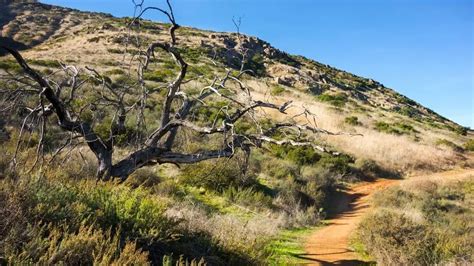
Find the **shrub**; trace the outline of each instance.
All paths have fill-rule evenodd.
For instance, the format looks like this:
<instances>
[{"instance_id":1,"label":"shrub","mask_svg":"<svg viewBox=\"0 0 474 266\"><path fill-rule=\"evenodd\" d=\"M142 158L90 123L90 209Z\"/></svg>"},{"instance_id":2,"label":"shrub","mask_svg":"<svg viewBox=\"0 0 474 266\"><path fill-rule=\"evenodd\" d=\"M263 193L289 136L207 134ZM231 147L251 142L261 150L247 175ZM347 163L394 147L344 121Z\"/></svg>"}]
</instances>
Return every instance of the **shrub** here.
<instances>
[{"instance_id":1,"label":"shrub","mask_svg":"<svg viewBox=\"0 0 474 266\"><path fill-rule=\"evenodd\" d=\"M361 123L358 119L358 117L354 116L349 116L345 118L344 122L350 125L357 126L357 125L361 125Z\"/></svg>"},{"instance_id":2,"label":"shrub","mask_svg":"<svg viewBox=\"0 0 474 266\"><path fill-rule=\"evenodd\" d=\"M399 135L406 134L417 133L418 131L412 126L408 124L402 123L395 123L391 124L381 121L379 121L375 123L375 129L378 131L386 133Z\"/></svg>"},{"instance_id":3,"label":"shrub","mask_svg":"<svg viewBox=\"0 0 474 266\"><path fill-rule=\"evenodd\" d=\"M146 190L139 188L133 190L124 186L117 186L113 184L97 184L88 181L82 182L43 180L22 180L16 183L4 182L0 183L0 214L2 218L0 229L1 254L13 263L57 263L76 264L80 261L84 263L101 263L108 264L120 261L124 263L135 260L144 263L148 260L147 255L136 248L133 241L138 241L142 244L147 243L157 243L168 239L176 224L164 216L165 206L161 199L150 195Z\"/></svg>"},{"instance_id":4,"label":"shrub","mask_svg":"<svg viewBox=\"0 0 474 266\"><path fill-rule=\"evenodd\" d=\"M298 170L297 166L293 165L293 164L283 160L275 159L268 158L262 162L262 172L275 179L283 179L289 177L293 177L297 176L298 172Z\"/></svg>"},{"instance_id":5,"label":"shrub","mask_svg":"<svg viewBox=\"0 0 474 266\"><path fill-rule=\"evenodd\" d=\"M474 139L470 139L472 140L469 140L465 143L464 148L468 151L474 151Z\"/></svg>"},{"instance_id":6,"label":"shrub","mask_svg":"<svg viewBox=\"0 0 474 266\"><path fill-rule=\"evenodd\" d=\"M304 165L313 164L319 161L321 157L321 155L315 151L312 147L302 146L297 147L289 145L284 146L278 145L270 145L270 148L273 154L279 158L288 159L298 165Z\"/></svg>"},{"instance_id":7,"label":"shrub","mask_svg":"<svg viewBox=\"0 0 474 266\"><path fill-rule=\"evenodd\" d=\"M264 59L265 59L263 55L259 53L255 53L249 60L245 62L244 69L248 69L253 71L254 75L257 76L261 77L266 75L266 68L264 64Z\"/></svg>"},{"instance_id":8,"label":"shrub","mask_svg":"<svg viewBox=\"0 0 474 266\"><path fill-rule=\"evenodd\" d=\"M134 188L141 186L147 187L151 187L161 182L161 179L152 168L142 168L137 170L131 175L130 175L126 182L128 184Z\"/></svg>"},{"instance_id":9,"label":"shrub","mask_svg":"<svg viewBox=\"0 0 474 266\"><path fill-rule=\"evenodd\" d=\"M12 71L16 73L18 73L22 71L22 69L20 65L15 61L14 60L10 60L2 59L0 62L0 69L2 69L8 71Z\"/></svg>"},{"instance_id":10,"label":"shrub","mask_svg":"<svg viewBox=\"0 0 474 266\"><path fill-rule=\"evenodd\" d=\"M357 158L354 165L355 170L359 172L359 174L361 174L362 179L368 177L373 179L378 178L393 178L397 179L401 177L399 173L386 169L379 165L374 161L369 159Z\"/></svg>"},{"instance_id":11,"label":"shrub","mask_svg":"<svg viewBox=\"0 0 474 266\"><path fill-rule=\"evenodd\" d=\"M329 94L325 93L318 96L317 97L320 101L329 103L330 104L337 107L343 107L348 101L348 96L342 93L334 94Z\"/></svg>"},{"instance_id":12,"label":"shrub","mask_svg":"<svg viewBox=\"0 0 474 266\"><path fill-rule=\"evenodd\" d=\"M360 225L358 239L362 242L369 254L375 257L378 263L385 264L419 265L450 264L463 264L472 262L472 250L474 246L474 242L469 229L472 225L473 215L470 204L474 183L470 180L459 183L438 183L428 180L420 180L401 187L394 187L374 195L375 212L364 218Z\"/></svg>"},{"instance_id":13,"label":"shrub","mask_svg":"<svg viewBox=\"0 0 474 266\"><path fill-rule=\"evenodd\" d=\"M427 227L423 224L414 221L405 215L392 211L381 210L365 218L359 226L359 236L363 241L368 252L377 259L377 262L384 265L417 265L421 262L427 265L432 265L437 263L439 259L435 252L436 246L436 240Z\"/></svg>"},{"instance_id":14,"label":"shrub","mask_svg":"<svg viewBox=\"0 0 474 266\"><path fill-rule=\"evenodd\" d=\"M261 191L257 191L253 188L229 187L223 191L223 196L232 202L241 205L251 207L259 208L263 208L270 207L272 200L270 196L266 195Z\"/></svg>"},{"instance_id":15,"label":"shrub","mask_svg":"<svg viewBox=\"0 0 474 266\"><path fill-rule=\"evenodd\" d=\"M277 85L275 86L273 86L271 90L271 95L275 96L280 95L285 92L285 88L281 86Z\"/></svg>"},{"instance_id":16,"label":"shrub","mask_svg":"<svg viewBox=\"0 0 474 266\"><path fill-rule=\"evenodd\" d=\"M136 264L145 265L149 264L148 259L148 252L143 252L137 248L135 243L126 241L125 245L120 244L121 240L119 234L111 235L110 231L106 233L101 230L97 230L92 227L85 226L81 226L77 232L69 232L60 228L52 228L48 226L35 225L37 226L27 228L23 234L27 237L22 241L26 241L23 248L19 250L12 249L8 246L5 250L4 258L8 263L21 265L34 263L39 264L62 264L71 265L88 264L127 265Z\"/></svg>"},{"instance_id":17,"label":"shrub","mask_svg":"<svg viewBox=\"0 0 474 266\"><path fill-rule=\"evenodd\" d=\"M382 132L394 134L400 135L401 133L402 132L395 128L394 128L389 124L385 122L381 121L377 122L376 121L375 128L376 130Z\"/></svg>"},{"instance_id":18,"label":"shrub","mask_svg":"<svg viewBox=\"0 0 474 266\"><path fill-rule=\"evenodd\" d=\"M321 158L321 159L316 165L317 167L328 170L328 171L333 173L344 174L349 173L351 169L350 165L353 161L354 160L350 157L346 155L332 156L326 155Z\"/></svg>"},{"instance_id":19,"label":"shrub","mask_svg":"<svg viewBox=\"0 0 474 266\"><path fill-rule=\"evenodd\" d=\"M30 63L36 65L47 67L57 68L61 67L61 65L58 61L54 60L30 60Z\"/></svg>"},{"instance_id":20,"label":"shrub","mask_svg":"<svg viewBox=\"0 0 474 266\"><path fill-rule=\"evenodd\" d=\"M228 214L208 213L198 206L182 203L171 207L167 212L167 216L175 219L179 219L183 221L180 225L181 230L194 234L204 234L211 242L191 243L184 247L188 253L196 248L202 248L208 252L212 248L217 246L221 250L222 258L212 257L216 265L249 265L262 264L263 259L268 255L264 250L265 245L277 232L279 224L265 216L261 216L244 219Z\"/></svg>"},{"instance_id":21,"label":"shrub","mask_svg":"<svg viewBox=\"0 0 474 266\"><path fill-rule=\"evenodd\" d=\"M142 77L146 80L157 82L164 82L171 77L173 77L175 73L172 69L163 68L165 69L160 69L156 70L153 72L144 73Z\"/></svg>"},{"instance_id":22,"label":"shrub","mask_svg":"<svg viewBox=\"0 0 474 266\"><path fill-rule=\"evenodd\" d=\"M181 183L198 187L202 187L208 189L221 192L231 186L249 186L254 184L255 180L253 176L245 175L235 160L223 159L222 160L211 162L207 161L192 165L185 166L182 170L179 179Z\"/></svg>"},{"instance_id":23,"label":"shrub","mask_svg":"<svg viewBox=\"0 0 474 266\"><path fill-rule=\"evenodd\" d=\"M400 108L395 111L399 113L402 115L412 118L417 118L421 117L420 113L416 108L409 106L404 106Z\"/></svg>"}]
</instances>

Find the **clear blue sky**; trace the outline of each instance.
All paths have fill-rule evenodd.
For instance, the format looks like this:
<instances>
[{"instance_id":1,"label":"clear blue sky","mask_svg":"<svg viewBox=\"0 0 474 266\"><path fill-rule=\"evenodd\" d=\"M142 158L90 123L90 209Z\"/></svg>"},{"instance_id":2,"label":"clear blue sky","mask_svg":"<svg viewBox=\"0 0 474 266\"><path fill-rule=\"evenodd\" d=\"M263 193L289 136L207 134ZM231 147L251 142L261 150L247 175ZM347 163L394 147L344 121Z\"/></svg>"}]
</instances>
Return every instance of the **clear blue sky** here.
<instances>
[{"instance_id":1,"label":"clear blue sky","mask_svg":"<svg viewBox=\"0 0 474 266\"><path fill-rule=\"evenodd\" d=\"M178 24L217 31L234 31L231 17L243 17L241 31L268 41L274 46L289 53L302 55L361 76L375 79L460 124L474 128L474 71L473 67L474 35L474 0L264 0L173 0L173 4ZM85 10L106 12L118 16L131 16L133 12L131 0L45 0L41 2ZM146 5L163 5L165 0L145 0ZM149 18L155 20L163 20L162 16L150 13Z\"/></svg>"}]
</instances>

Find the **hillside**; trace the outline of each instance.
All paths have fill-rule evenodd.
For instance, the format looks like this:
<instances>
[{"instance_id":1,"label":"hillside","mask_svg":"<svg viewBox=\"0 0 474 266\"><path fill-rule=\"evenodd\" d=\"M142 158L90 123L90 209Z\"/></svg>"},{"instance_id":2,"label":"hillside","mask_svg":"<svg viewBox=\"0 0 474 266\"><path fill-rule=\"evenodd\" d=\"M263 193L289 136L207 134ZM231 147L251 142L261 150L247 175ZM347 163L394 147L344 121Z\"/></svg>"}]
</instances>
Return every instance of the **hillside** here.
<instances>
[{"instance_id":1,"label":"hillside","mask_svg":"<svg viewBox=\"0 0 474 266\"><path fill-rule=\"evenodd\" d=\"M43 119L52 113L35 91L37 87L11 56L0 49L0 214L0 255L0 263L79 264L125 264L129 263L165 265L205 262L210 265L284 264L293 262L282 255L288 235L320 224L330 213L337 212L336 199L345 196L351 184L381 178L404 178L415 174L474 167L473 147L474 131L463 127L372 79L357 76L302 56L291 55L258 38L234 33L208 31L181 26L176 32L176 49L188 64L186 79L180 87L184 99L201 96L204 89L220 80L218 76L235 75L242 68L252 70L241 74L239 81L230 85L191 112L192 122L209 132L232 111L229 95L245 86L257 102L271 102L283 107L291 100L290 108L259 109L238 123L232 123L232 131L247 132L263 131L263 126L286 122L314 125L321 129L314 134L287 132L272 135L277 141L253 150L249 158L242 152L223 158L191 164L153 162L133 172L125 182L100 182L96 179L97 159L88 147L95 139L86 141L77 134L65 132L58 125L58 118ZM155 51L141 81L137 77L148 47L154 41L168 41L171 24L144 20L132 22L132 18L117 18L107 14L87 12L29 1L0 0L0 44L17 49L32 68L38 71L80 120L88 121L100 140L110 137L116 162L140 146L139 139L152 134L162 115L167 86L174 80L180 69L170 55L162 51ZM216 136L185 131L177 135L178 151L192 153L219 147L224 142ZM121 115L115 108L114 101L107 98L126 91L120 100L132 109L123 122L123 132L113 136L115 118ZM287 134L293 142L305 137L320 149L275 144ZM170 109L177 112L181 106L174 104ZM248 97L242 92L235 99ZM244 50L247 60L240 60ZM140 103L144 109L133 110Z\"/></svg>"},{"instance_id":2,"label":"hillside","mask_svg":"<svg viewBox=\"0 0 474 266\"><path fill-rule=\"evenodd\" d=\"M408 170L422 165L435 166L451 164L462 159L451 152L453 146L463 146L465 129L378 82L371 79L359 77L303 57L290 55L275 48L266 42L254 37L246 36L240 45L237 34L213 32L184 27L178 30L178 40L183 48L187 48L186 56L193 67L194 74L202 77L193 85L202 84L220 70L212 65L209 59L215 55L229 67L237 67L237 51L241 46L248 50L251 61L250 65L257 75L248 77L252 90L263 96L278 99L295 98L294 112L298 112L297 108L304 105L317 115L319 125L327 130L363 133L363 137L355 138L339 137L326 139L327 143L343 151L356 156L365 156L389 167ZM140 49L145 49L152 40L166 38L169 25L147 21L141 21L141 31L139 42L127 47L124 42L127 38L126 19L120 19L104 14L82 12L75 10L36 3L15 3L2 10L2 37L14 41L18 47L28 47L23 54L30 60L37 60L36 64L39 69L45 69L45 63L58 61L83 67L90 66L111 74L111 78L120 79L120 71L128 68L127 61ZM152 77L148 74L149 79L167 81L173 76L162 72L160 77ZM167 64L164 58L151 72ZM398 149L402 147L406 148L407 153ZM423 158L425 154L430 154L430 158ZM414 158L406 158L409 153ZM401 158L400 153L406 155Z\"/></svg>"}]
</instances>

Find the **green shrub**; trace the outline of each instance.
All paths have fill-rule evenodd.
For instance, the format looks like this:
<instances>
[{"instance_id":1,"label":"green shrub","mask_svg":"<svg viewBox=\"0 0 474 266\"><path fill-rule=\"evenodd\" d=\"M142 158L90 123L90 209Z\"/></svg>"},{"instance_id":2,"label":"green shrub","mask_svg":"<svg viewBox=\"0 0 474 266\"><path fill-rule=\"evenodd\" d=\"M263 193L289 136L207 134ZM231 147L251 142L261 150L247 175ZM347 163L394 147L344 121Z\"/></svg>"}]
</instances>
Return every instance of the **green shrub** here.
<instances>
[{"instance_id":1,"label":"green shrub","mask_svg":"<svg viewBox=\"0 0 474 266\"><path fill-rule=\"evenodd\" d=\"M241 186L249 186L255 183L254 177L244 174L235 160L223 159L222 160L212 161L213 162L205 161L197 164L184 166L178 179L181 183L198 187L202 187L208 189L221 192L229 187L234 186L240 187Z\"/></svg>"},{"instance_id":2,"label":"green shrub","mask_svg":"<svg viewBox=\"0 0 474 266\"><path fill-rule=\"evenodd\" d=\"M220 123L226 117L224 112L223 112L222 108L228 105L228 102L224 101L213 101L206 104L208 105L203 106L199 106L195 111L195 116L196 114L198 120L208 122L208 123L216 121L218 123Z\"/></svg>"},{"instance_id":3,"label":"green shrub","mask_svg":"<svg viewBox=\"0 0 474 266\"><path fill-rule=\"evenodd\" d=\"M12 71L16 73L23 71L19 64L15 61L14 60L10 60L2 59L0 62L0 69L2 69L8 71Z\"/></svg>"},{"instance_id":4,"label":"green shrub","mask_svg":"<svg viewBox=\"0 0 474 266\"><path fill-rule=\"evenodd\" d=\"M232 187L234 186L228 188L223 191L223 196L232 202L240 205L257 208L266 208L270 207L272 202L272 198L261 191L256 191L255 188L250 187L246 188L238 187Z\"/></svg>"},{"instance_id":5,"label":"green shrub","mask_svg":"<svg viewBox=\"0 0 474 266\"><path fill-rule=\"evenodd\" d=\"M32 64L47 67L57 68L61 67L61 65L58 61L54 60L30 60L29 62Z\"/></svg>"},{"instance_id":6,"label":"green shrub","mask_svg":"<svg viewBox=\"0 0 474 266\"><path fill-rule=\"evenodd\" d=\"M464 146L465 150L470 151L474 151L474 139L470 139L472 140L468 140L465 144Z\"/></svg>"},{"instance_id":7,"label":"green shrub","mask_svg":"<svg viewBox=\"0 0 474 266\"><path fill-rule=\"evenodd\" d=\"M333 156L325 155L320 159L316 165L317 167L328 170L333 173L343 174L347 174L351 171L350 162L351 164L354 160L350 157L346 155Z\"/></svg>"},{"instance_id":8,"label":"green shrub","mask_svg":"<svg viewBox=\"0 0 474 266\"><path fill-rule=\"evenodd\" d=\"M285 88L281 86L277 85L275 86L273 86L271 90L271 95L275 96L280 95L285 92Z\"/></svg>"},{"instance_id":9,"label":"green shrub","mask_svg":"<svg viewBox=\"0 0 474 266\"><path fill-rule=\"evenodd\" d=\"M416 118L421 116L419 111L415 108L410 106L404 106L400 108L395 111L402 115L413 118Z\"/></svg>"},{"instance_id":10,"label":"green shrub","mask_svg":"<svg viewBox=\"0 0 474 266\"><path fill-rule=\"evenodd\" d=\"M400 173L390 170L386 169L379 165L375 162L375 161L367 159L359 158L355 160L354 169L360 176L358 177L361 179L370 178L368 179L385 178L389 178L398 179L401 177Z\"/></svg>"},{"instance_id":11,"label":"green shrub","mask_svg":"<svg viewBox=\"0 0 474 266\"><path fill-rule=\"evenodd\" d=\"M298 165L304 165L313 164L319 161L321 155L314 150L314 148L307 146L299 146L297 147L289 145L284 146L280 145L275 145L271 144L270 147L272 153L279 158L288 159Z\"/></svg>"},{"instance_id":12,"label":"green shrub","mask_svg":"<svg viewBox=\"0 0 474 266\"><path fill-rule=\"evenodd\" d=\"M343 107L348 101L348 96L342 93L334 94L329 94L325 93L318 96L317 97L320 101L329 103L330 104L337 107Z\"/></svg>"},{"instance_id":13,"label":"green shrub","mask_svg":"<svg viewBox=\"0 0 474 266\"><path fill-rule=\"evenodd\" d=\"M153 196L146 190L141 188L132 189L114 184L97 184L93 181L74 182L68 181L56 181L43 178L39 180L22 180L16 183L10 183L3 180L0 184L0 213L2 220L0 227L1 254L13 263L37 263L42 264L45 260L50 261L77 264L78 260L84 263L103 263L108 264L116 261L129 262L135 260L144 262L148 260L147 255L135 248L134 241L139 241L141 244L168 240L176 224L164 216L165 206L160 198Z\"/></svg>"},{"instance_id":14,"label":"green shrub","mask_svg":"<svg viewBox=\"0 0 474 266\"><path fill-rule=\"evenodd\" d=\"M172 77L176 74L173 70L165 68L161 69L159 69L152 72L145 73L143 74L143 78L146 80L157 82L164 82L168 79Z\"/></svg>"},{"instance_id":15,"label":"green shrub","mask_svg":"<svg viewBox=\"0 0 474 266\"><path fill-rule=\"evenodd\" d=\"M361 125L361 123L358 119L358 117L354 116L349 116L345 118L344 122L350 125L357 126L357 125Z\"/></svg>"},{"instance_id":16,"label":"green shrub","mask_svg":"<svg viewBox=\"0 0 474 266\"><path fill-rule=\"evenodd\" d=\"M377 122L376 121L375 128L376 130L382 132L394 134L400 135L401 133L402 135L401 131L397 129L392 127L391 125L385 122L381 121Z\"/></svg>"},{"instance_id":17,"label":"green shrub","mask_svg":"<svg viewBox=\"0 0 474 266\"><path fill-rule=\"evenodd\" d=\"M375 123L375 129L378 131L391 134L401 135L406 134L417 133L418 131L412 126L408 124L402 123L395 123L391 124L381 121L379 121Z\"/></svg>"},{"instance_id":18,"label":"green shrub","mask_svg":"<svg viewBox=\"0 0 474 266\"><path fill-rule=\"evenodd\" d=\"M294 177L298 175L298 167L291 163L283 160L276 159L272 159L268 158L262 162L262 172L263 172L272 178L277 179L283 179L289 177Z\"/></svg>"},{"instance_id":19,"label":"green shrub","mask_svg":"<svg viewBox=\"0 0 474 266\"><path fill-rule=\"evenodd\" d=\"M265 59L263 55L259 53L255 53L250 59L245 62L244 69L252 70L255 76L261 77L266 75L266 68L264 64Z\"/></svg>"}]
</instances>

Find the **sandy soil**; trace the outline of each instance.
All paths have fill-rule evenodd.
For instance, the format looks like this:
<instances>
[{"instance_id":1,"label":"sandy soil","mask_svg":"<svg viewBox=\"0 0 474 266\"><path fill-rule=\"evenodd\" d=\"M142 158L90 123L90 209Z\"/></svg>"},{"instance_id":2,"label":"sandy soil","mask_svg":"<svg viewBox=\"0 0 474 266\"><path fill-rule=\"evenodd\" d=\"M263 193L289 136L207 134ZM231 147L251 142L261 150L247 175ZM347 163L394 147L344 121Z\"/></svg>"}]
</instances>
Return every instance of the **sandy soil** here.
<instances>
[{"instance_id":1,"label":"sandy soil","mask_svg":"<svg viewBox=\"0 0 474 266\"><path fill-rule=\"evenodd\" d=\"M356 253L349 248L349 243L350 237L356 228L363 215L371 208L370 197L373 193L384 189L390 186L402 183L401 185L416 185L416 182L427 179L438 182L454 181L469 178L474 178L474 170L453 170L434 174L412 177L407 180L399 180L379 179L374 182L359 184L353 187L347 192L342 195L337 205L338 208L328 221L328 225L316 231L308 237L305 247L306 253L302 258L306 259L310 265L359 265L365 262L360 261Z\"/></svg>"}]
</instances>

